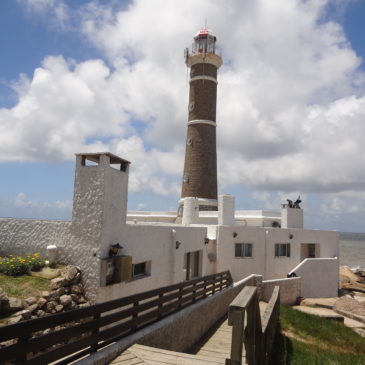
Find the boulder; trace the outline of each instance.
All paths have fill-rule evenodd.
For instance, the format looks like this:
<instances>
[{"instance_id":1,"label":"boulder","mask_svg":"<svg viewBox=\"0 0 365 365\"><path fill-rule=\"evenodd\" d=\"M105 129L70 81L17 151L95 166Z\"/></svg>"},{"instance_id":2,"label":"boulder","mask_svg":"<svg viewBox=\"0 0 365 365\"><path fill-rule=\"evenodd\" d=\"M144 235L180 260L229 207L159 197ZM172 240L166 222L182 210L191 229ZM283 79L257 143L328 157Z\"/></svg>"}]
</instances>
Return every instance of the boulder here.
<instances>
[{"instance_id":1,"label":"boulder","mask_svg":"<svg viewBox=\"0 0 365 365\"><path fill-rule=\"evenodd\" d=\"M0 288L0 313L4 313L8 312L9 306L9 298L5 292L4 292L2 288Z\"/></svg>"},{"instance_id":2,"label":"boulder","mask_svg":"<svg viewBox=\"0 0 365 365\"><path fill-rule=\"evenodd\" d=\"M22 319L26 320L30 319L31 315L31 312L27 309L25 309L15 313L15 316L21 316L22 318Z\"/></svg>"},{"instance_id":3,"label":"boulder","mask_svg":"<svg viewBox=\"0 0 365 365\"><path fill-rule=\"evenodd\" d=\"M46 312L42 310L38 310L37 312L36 310L36 314L38 317L42 317L46 315Z\"/></svg>"},{"instance_id":4,"label":"boulder","mask_svg":"<svg viewBox=\"0 0 365 365\"><path fill-rule=\"evenodd\" d=\"M30 306L35 304L37 303L37 299L34 297L28 297L30 298L26 298L25 301L26 306Z\"/></svg>"},{"instance_id":5,"label":"boulder","mask_svg":"<svg viewBox=\"0 0 365 365\"><path fill-rule=\"evenodd\" d=\"M85 303L80 304L79 303L78 308L85 308L91 305L87 302Z\"/></svg>"},{"instance_id":6,"label":"boulder","mask_svg":"<svg viewBox=\"0 0 365 365\"><path fill-rule=\"evenodd\" d=\"M51 311L52 313L52 309L53 311L58 303L54 301L50 301L48 302L47 302L44 308L46 312L50 313Z\"/></svg>"},{"instance_id":7,"label":"boulder","mask_svg":"<svg viewBox=\"0 0 365 365\"><path fill-rule=\"evenodd\" d=\"M55 307L56 312L60 312L64 309L63 305L60 304Z\"/></svg>"},{"instance_id":8,"label":"boulder","mask_svg":"<svg viewBox=\"0 0 365 365\"><path fill-rule=\"evenodd\" d=\"M38 305L36 302L35 304L28 306L26 309L32 313L36 311L38 309Z\"/></svg>"},{"instance_id":9,"label":"boulder","mask_svg":"<svg viewBox=\"0 0 365 365\"><path fill-rule=\"evenodd\" d=\"M58 303L59 299L59 295L57 294L57 290L50 292L50 293L48 297L48 301L57 301Z\"/></svg>"},{"instance_id":10,"label":"boulder","mask_svg":"<svg viewBox=\"0 0 365 365\"><path fill-rule=\"evenodd\" d=\"M78 273L78 269L75 266L69 265L67 266L61 270L61 276L69 282L73 280L77 274Z\"/></svg>"},{"instance_id":11,"label":"boulder","mask_svg":"<svg viewBox=\"0 0 365 365\"><path fill-rule=\"evenodd\" d=\"M63 287L58 288L55 292L55 294L56 292L58 296L61 296L65 294L65 288Z\"/></svg>"},{"instance_id":12,"label":"boulder","mask_svg":"<svg viewBox=\"0 0 365 365\"><path fill-rule=\"evenodd\" d=\"M60 298L60 304L64 306L65 307L69 306L72 302L72 299L70 295L62 295Z\"/></svg>"},{"instance_id":13,"label":"boulder","mask_svg":"<svg viewBox=\"0 0 365 365\"><path fill-rule=\"evenodd\" d=\"M87 301L83 296L79 296L76 302L79 304L87 303Z\"/></svg>"},{"instance_id":14,"label":"boulder","mask_svg":"<svg viewBox=\"0 0 365 365\"><path fill-rule=\"evenodd\" d=\"M75 284L77 285L72 285L71 289L71 293L74 294L82 294L83 292L83 288L81 284Z\"/></svg>"},{"instance_id":15,"label":"boulder","mask_svg":"<svg viewBox=\"0 0 365 365\"><path fill-rule=\"evenodd\" d=\"M9 312L12 312L21 310L23 307L23 305L21 299L13 297L9 297Z\"/></svg>"},{"instance_id":16,"label":"boulder","mask_svg":"<svg viewBox=\"0 0 365 365\"><path fill-rule=\"evenodd\" d=\"M43 298L48 299L50 293L48 292L50 291L42 291L41 295L42 297Z\"/></svg>"},{"instance_id":17,"label":"boulder","mask_svg":"<svg viewBox=\"0 0 365 365\"><path fill-rule=\"evenodd\" d=\"M50 287L51 290L55 290L63 286L67 285L68 281L68 280L63 277L58 277L56 278L51 280Z\"/></svg>"},{"instance_id":18,"label":"boulder","mask_svg":"<svg viewBox=\"0 0 365 365\"><path fill-rule=\"evenodd\" d=\"M79 271L74 278L70 283L71 284L78 284L81 280L81 274Z\"/></svg>"},{"instance_id":19,"label":"boulder","mask_svg":"<svg viewBox=\"0 0 365 365\"><path fill-rule=\"evenodd\" d=\"M15 324L21 321L23 320L21 319L23 319L21 315L17 316L16 316L9 319L7 323L8 325Z\"/></svg>"},{"instance_id":20,"label":"boulder","mask_svg":"<svg viewBox=\"0 0 365 365\"><path fill-rule=\"evenodd\" d=\"M44 306L47 302L47 300L45 298L41 297L38 301L38 306L39 308L43 308Z\"/></svg>"},{"instance_id":21,"label":"boulder","mask_svg":"<svg viewBox=\"0 0 365 365\"><path fill-rule=\"evenodd\" d=\"M340 310L353 313L354 314L356 314L360 316L365 316L365 307L364 303L361 303L355 299L350 297L345 296L340 298L336 301L334 308L336 310Z\"/></svg>"}]
</instances>

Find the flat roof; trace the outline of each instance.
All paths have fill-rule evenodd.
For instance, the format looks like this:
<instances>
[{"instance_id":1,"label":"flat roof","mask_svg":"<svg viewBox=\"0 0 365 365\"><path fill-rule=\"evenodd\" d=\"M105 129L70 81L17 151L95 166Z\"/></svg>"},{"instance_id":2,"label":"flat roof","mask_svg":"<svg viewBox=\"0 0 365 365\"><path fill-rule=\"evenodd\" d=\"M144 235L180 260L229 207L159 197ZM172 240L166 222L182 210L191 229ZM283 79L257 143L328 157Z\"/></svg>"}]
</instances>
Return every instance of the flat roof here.
<instances>
[{"instance_id":1,"label":"flat roof","mask_svg":"<svg viewBox=\"0 0 365 365\"><path fill-rule=\"evenodd\" d=\"M118 163L125 164L130 164L131 162L120 157L116 155L109 152L96 152L94 153L77 153L74 155L78 156L82 156L91 161L97 163L99 162L100 158L101 155L105 155L110 157L110 164L120 164Z\"/></svg>"}]
</instances>

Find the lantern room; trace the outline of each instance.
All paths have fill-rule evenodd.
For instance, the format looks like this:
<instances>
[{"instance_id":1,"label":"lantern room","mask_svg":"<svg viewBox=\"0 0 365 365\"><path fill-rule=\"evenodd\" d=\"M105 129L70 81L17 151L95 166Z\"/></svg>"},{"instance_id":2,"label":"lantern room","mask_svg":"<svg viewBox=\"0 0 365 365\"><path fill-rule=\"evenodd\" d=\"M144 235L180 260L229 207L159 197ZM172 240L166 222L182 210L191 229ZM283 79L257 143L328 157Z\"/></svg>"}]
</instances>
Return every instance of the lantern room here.
<instances>
[{"instance_id":1,"label":"lantern room","mask_svg":"<svg viewBox=\"0 0 365 365\"><path fill-rule=\"evenodd\" d=\"M194 37L194 42L192 48L192 53L194 54L201 53L199 54L204 54L208 53L215 54L216 48L216 38L212 32L205 28L199 31Z\"/></svg>"}]
</instances>

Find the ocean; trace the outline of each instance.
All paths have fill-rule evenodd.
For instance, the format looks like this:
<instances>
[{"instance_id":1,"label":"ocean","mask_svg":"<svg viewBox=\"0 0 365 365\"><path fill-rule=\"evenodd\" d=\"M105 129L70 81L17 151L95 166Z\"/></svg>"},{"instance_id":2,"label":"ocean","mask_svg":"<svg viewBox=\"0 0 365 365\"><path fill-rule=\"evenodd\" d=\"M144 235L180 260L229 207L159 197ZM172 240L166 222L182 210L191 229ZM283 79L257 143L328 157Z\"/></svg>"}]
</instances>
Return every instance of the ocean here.
<instances>
[{"instance_id":1,"label":"ocean","mask_svg":"<svg viewBox=\"0 0 365 365\"><path fill-rule=\"evenodd\" d=\"M340 232L340 266L349 266L352 270L361 269L359 268L365 269L365 233L358 233Z\"/></svg>"}]
</instances>

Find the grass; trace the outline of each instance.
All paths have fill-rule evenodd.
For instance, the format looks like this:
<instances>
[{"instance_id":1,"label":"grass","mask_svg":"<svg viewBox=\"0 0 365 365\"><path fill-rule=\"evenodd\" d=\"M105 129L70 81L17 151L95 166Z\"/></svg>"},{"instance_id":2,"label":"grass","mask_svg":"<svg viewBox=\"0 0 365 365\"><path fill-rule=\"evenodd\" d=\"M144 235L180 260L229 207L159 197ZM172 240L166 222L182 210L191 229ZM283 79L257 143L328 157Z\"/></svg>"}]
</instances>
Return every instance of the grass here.
<instances>
[{"instance_id":1,"label":"grass","mask_svg":"<svg viewBox=\"0 0 365 365\"><path fill-rule=\"evenodd\" d=\"M342 324L337 322L304 313L283 305L280 310L280 324L274 340L272 352L270 356L270 365L286 364L301 365L365 365L365 339L360 336L351 329L346 327Z\"/></svg>"},{"instance_id":2,"label":"grass","mask_svg":"<svg viewBox=\"0 0 365 365\"><path fill-rule=\"evenodd\" d=\"M22 299L22 300L32 296L38 298L39 298L42 290L48 290L50 281L42 278L25 275L13 277L2 274L0 274L0 287L10 296Z\"/></svg>"}]
</instances>

